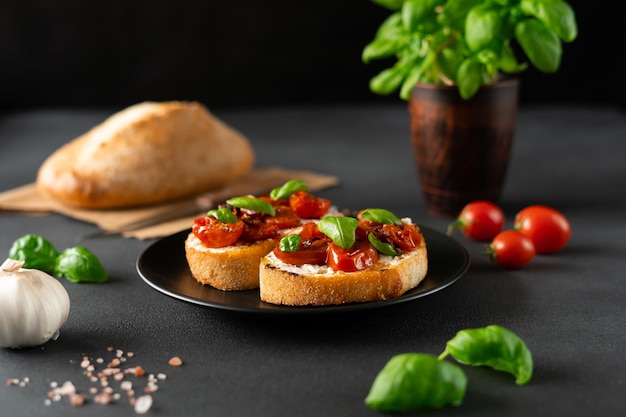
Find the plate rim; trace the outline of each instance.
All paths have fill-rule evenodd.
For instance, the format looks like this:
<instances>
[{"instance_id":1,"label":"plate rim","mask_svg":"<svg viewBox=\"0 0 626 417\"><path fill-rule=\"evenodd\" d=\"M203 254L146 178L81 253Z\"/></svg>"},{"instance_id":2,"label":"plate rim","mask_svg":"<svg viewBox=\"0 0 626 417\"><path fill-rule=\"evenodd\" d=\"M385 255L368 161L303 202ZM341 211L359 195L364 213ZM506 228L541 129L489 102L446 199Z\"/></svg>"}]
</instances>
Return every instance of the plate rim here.
<instances>
[{"instance_id":1,"label":"plate rim","mask_svg":"<svg viewBox=\"0 0 626 417\"><path fill-rule=\"evenodd\" d=\"M339 305L319 306L294 306L276 305L260 301L260 303L267 304L268 308L235 306L231 303L222 303L209 300L202 300L196 297L169 289L159 285L152 278L148 277L142 267L142 263L151 251L171 240L181 239L181 244L192 229L188 228L161 238L152 243L141 252L135 262L137 272L144 282L155 290L174 299L206 308L232 312L251 314L262 316L288 316L321 315L336 313L359 312L413 301L432 294L448 287L459 280L469 269L471 262L469 254L465 247L456 240L434 229L419 225L422 233L436 235L440 238L444 238L458 250L463 257L459 261L459 266L455 273L445 279L438 285L423 291L419 290L419 285L398 297L386 300L343 304ZM258 292L258 288L239 292L226 292L235 297L240 293ZM431 261L431 251L428 249L429 266ZM428 271L425 279L428 279ZM185 263L186 269L189 266ZM220 290L210 288L216 291Z\"/></svg>"}]
</instances>

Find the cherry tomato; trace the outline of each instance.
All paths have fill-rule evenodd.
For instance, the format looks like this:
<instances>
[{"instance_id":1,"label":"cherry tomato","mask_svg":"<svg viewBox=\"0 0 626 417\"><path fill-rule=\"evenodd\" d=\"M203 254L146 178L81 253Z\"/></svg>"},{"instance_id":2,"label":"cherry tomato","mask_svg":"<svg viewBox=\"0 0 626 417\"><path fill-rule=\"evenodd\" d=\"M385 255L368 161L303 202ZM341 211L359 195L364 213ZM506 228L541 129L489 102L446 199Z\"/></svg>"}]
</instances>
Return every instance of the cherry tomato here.
<instances>
[{"instance_id":1,"label":"cherry tomato","mask_svg":"<svg viewBox=\"0 0 626 417\"><path fill-rule=\"evenodd\" d=\"M213 216L206 216L195 219L194 223L192 227L192 231L197 238L207 247L212 248L224 247L232 245L239 239L243 232L245 224L240 220L235 223L223 223Z\"/></svg>"},{"instance_id":2,"label":"cherry tomato","mask_svg":"<svg viewBox=\"0 0 626 417\"><path fill-rule=\"evenodd\" d=\"M296 226L300 224L300 219L295 211L291 207L279 205L275 207L275 216L265 216L264 221L269 224L277 226L279 230L291 228Z\"/></svg>"},{"instance_id":3,"label":"cherry tomato","mask_svg":"<svg viewBox=\"0 0 626 417\"><path fill-rule=\"evenodd\" d=\"M301 241L299 250L291 252L284 252L280 250L280 246L278 243L273 250L273 252L277 258L286 263L299 266L306 264L321 265L326 264L327 255L327 251L330 240L326 238L320 238L312 237Z\"/></svg>"},{"instance_id":4,"label":"cherry tomato","mask_svg":"<svg viewBox=\"0 0 626 417\"><path fill-rule=\"evenodd\" d=\"M455 221L448 226L448 235L451 235L455 228L460 229L463 234L473 240L482 241L490 241L502 230L505 220L504 212L494 203L487 201L479 200L467 204L461 211L456 221Z\"/></svg>"},{"instance_id":5,"label":"cherry tomato","mask_svg":"<svg viewBox=\"0 0 626 417\"><path fill-rule=\"evenodd\" d=\"M325 234L320 231L316 223L306 223L301 225L290 230L290 233L294 233L300 235L303 241L308 239L317 238L328 238Z\"/></svg>"},{"instance_id":6,"label":"cherry tomato","mask_svg":"<svg viewBox=\"0 0 626 417\"><path fill-rule=\"evenodd\" d=\"M328 247L327 265L336 271L352 272L364 269L378 262L379 256L378 251L367 241L358 241L349 249L344 249L331 242Z\"/></svg>"},{"instance_id":7,"label":"cherry tomato","mask_svg":"<svg viewBox=\"0 0 626 417\"><path fill-rule=\"evenodd\" d=\"M398 248L405 252L413 251L421 243L421 239L418 230L417 226L410 224L406 225L384 224L380 227L380 236L375 233L373 234L379 239L392 245L396 248Z\"/></svg>"},{"instance_id":8,"label":"cherry tomato","mask_svg":"<svg viewBox=\"0 0 626 417\"><path fill-rule=\"evenodd\" d=\"M487 252L496 263L503 267L513 269L521 268L531 261L535 254L535 249L531 240L516 230L505 230L494 237L491 243L487 245Z\"/></svg>"},{"instance_id":9,"label":"cherry tomato","mask_svg":"<svg viewBox=\"0 0 626 417\"><path fill-rule=\"evenodd\" d=\"M263 195L258 197L260 199L269 203L273 206L275 207L280 206L289 206L289 200L285 199L276 199L278 200L273 199L268 195Z\"/></svg>"},{"instance_id":10,"label":"cherry tomato","mask_svg":"<svg viewBox=\"0 0 626 417\"><path fill-rule=\"evenodd\" d=\"M303 191L299 191L291 194L289 200L289 204L295 211L300 218L307 219L319 219L327 213L330 206L330 200L320 198Z\"/></svg>"},{"instance_id":11,"label":"cherry tomato","mask_svg":"<svg viewBox=\"0 0 626 417\"><path fill-rule=\"evenodd\" d=\"M535 205L524 208L515 216L514 228L524 235L531 239L535 247L536 253L541 254L547 254L556 252L563 248L568 242L571 236L571 228L569 222L563 214L556 210L550 207L539 205Z\"/></svg>"},{"instance_id":12,"label":"cherry tomato","mask_svg":"<svg viewBox=\"0 0 626 417\"><path fill-rule=\"evenodd\" d=\"M278 237L280 229L275 224L271 224L255 218L246 218L243 220L244 224L244 228L240 238L240 242L251 243L259 241Z\"/></svg>"},{"instance_id":13,"label":"cherry tomato","mask_svg":"<svg viewBox=\"0 0 626 417\"><path fill-rule=\"evenodd\" d=\"M318 229L317 224L313 223L306 223L290 231L291 233L300 235L302 240L298 251L290 252L284 252L280 250L280 242L276 245L273 251L277 258L286 263L301 266L299 265L308 264L321 265L325 264L327 256L327 250L330 239Z\"/></svg>"}]
</instances>

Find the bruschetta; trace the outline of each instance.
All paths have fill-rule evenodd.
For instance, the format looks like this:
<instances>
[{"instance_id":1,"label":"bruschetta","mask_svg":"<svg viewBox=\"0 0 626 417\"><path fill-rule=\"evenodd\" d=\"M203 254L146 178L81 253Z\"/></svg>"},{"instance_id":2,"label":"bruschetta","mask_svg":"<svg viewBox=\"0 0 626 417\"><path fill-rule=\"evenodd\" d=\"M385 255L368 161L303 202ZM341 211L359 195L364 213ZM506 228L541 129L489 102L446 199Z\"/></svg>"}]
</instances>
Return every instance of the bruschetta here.
<instances>
[{"instance_id":1,"label":"bruschetta","mask_svg":"<svg viewBox=\"0 0 626 417\"><path fill-rule=\"evenodd\" d=\"M318 222L302 225L281 238L271 251L261 259L261 265L259 273L260 299L273 304L297 306L309 305L314 306L376 301L395 298L416 287L425 278L428 267L426 242L418 226L407 218L401 219L385 209L368 209L360 212L356 217L342 216L326 216Z\"/></svg>"},{"instance_id":2,"label":"bruschetta","mask_svg":"<svg viewBox=\"0 0 626 417\"><path fill-rule=\"evenodd\" d=\"M260 259L273 249L282 236L289 230L302 224L323 217L330 208L330 200L317 197L307 192L308 186L302 180L292 180L273 190L268 196L242 196L229 199L221 206L194 220L193 227L185 242L186 258L192 275L198 282L226 291L248 290L258 288Z\"/></svg>"}]
</instances>

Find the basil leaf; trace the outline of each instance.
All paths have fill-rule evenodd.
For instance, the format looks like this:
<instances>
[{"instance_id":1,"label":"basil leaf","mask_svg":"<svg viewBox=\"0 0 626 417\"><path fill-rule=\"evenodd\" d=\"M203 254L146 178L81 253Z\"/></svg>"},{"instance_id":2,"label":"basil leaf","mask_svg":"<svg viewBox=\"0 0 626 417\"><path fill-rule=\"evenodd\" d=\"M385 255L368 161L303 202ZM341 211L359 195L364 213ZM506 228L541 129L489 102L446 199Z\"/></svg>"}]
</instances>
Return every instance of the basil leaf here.
<instances>
[{"instance_id":1,"label":"basil leaf","mask_svg":"<svg viewBox=\"0 0 626 417\"><path fill-rule=\"evenodd\" d=\"M441 408L447 405L460 405L465 395L467 384L467 378L462 369L453 363L439 360L433 355L413 353L406 353L392 357L376 377L365 400L365 404L374 409L388 412L409 411L424 408Z\"/></svg>"},{"instance_id":2,"label":"basil leaf","mask_svg":"<svg viewBox=\"0 0 626 417\"><path fill-rule=\"evenodd\" d=\"M358 220L352 217L326 216L321 219L318 225L318 229L332 240L337 246L348 249L356 242L356 229L358 225Z\"/></svg>"},{"instance_id":3,"label":"basil leaf","mask_svg":"<svg viewBox=\"0 0 626 417\"><path fill-rule=\"evenodd\" d=\"M402 83L405 76L405 70L400 61L391 67L382 71L371 79L369 85L370 90L381 95L386 95L390 94L398 88Z\"/></svg>"},{"instance_id":4,"label":"basil leaf","mask_svg":"<svg viewBox=\"0 0 626 417\"><path fill-rule=\"evenodd\" d=\"M207 216L211 216L214 217L222 223L226 223L233 224L237 222L237 217L233 214L231 210L225 207L221 207L221 208L207 211Z\"/></svg>"},{"instance_id":5,"label":"basil leaf","mask_svg":"<svg viewBox=\"0 0 626 417\"><path fill-rule=\"evenodd\" d=\"M527 68L527 63L518 63L513 49L509 44L505 44L502 49L501 54L499 58L498 66L505 72L510 73L519 73Z\"/></svg>"},{"instance_id":6,"label":"basil leaf","mask_svg":"<svg viewBox=\"0 0 626 417\"><path fill-rule=\"evenodd\" d=\"M461 49L456 47L449 47L443 49L437 57L437 62L440 69L444 76L453 81L456 81L456 76L458 69L460 65L463 60L463 54Z\"/></svg>"},{"instance_id":7,"label":"basil leaf","mask_svg":"<svg viewBox=\"0 0 626 417\"><path fill-rule=\"evenodd\" d=\"M85 247L77 246L78 247L69 248L65 250L59 255L55 269L55 274L59 276L64 276L69 280L76 283L83 282L97 282L99 283L107 281L108 277L106 272L97 257Z\"/></svg>"},{"instance_id":8,"label":"basil leaf","mask_svg":"<svg viewBox=\"0 0 626 417\"><path fill-rule=\"evenodd\" d=\"M23 266L25 268L41 270L49 273L54 271L58 254L56 248L47 240L41 236L33 234L28 234L16 240L12 245L9 251L9 258L16 260L20 260L25 262Z\"/></svg>"},{"instance_id":9,"label":"basil leaf","mask_svg":"<svg viewBox=\"0 0 626 417\"><path fill-rule=\"evenodd\" d=\"M424 72L425 64L430 62L430 58L426 60L424 60L417 65L410 69L400 87L400 97L405 100L409 100L411 96L412 92L416 85L420 80Z\"/></svg>"},{"instance_id":10,"label":"basil leaf","mask_svg":"<svg viewBox=\"0 0 626 417\"><path fill-rule=\"evenodd\" d=\"M391 244L383 242L377 238L371 233L368 234L368 239L377 251L384 255L391 256L398 256L399 254Z\"/></svg>"},{"instance_id":11,"label":"basil leaf","mask_svg":"<svg viewBox=\"0 0 626 417\"><path fill-rule=\"evenodd\" d=\"M442 25L449 26L453 29L460 31L465 30L465 23L468 12L475 6L481 3L484 0L448 0L444 6L442 11L438 17Z\"/></svg>"},{"instance_id":12,"label":"basil leaf","mask_svg":"<svg viewBox=\"0 0 626 417\"><path fill-rule=\"evenodd\" d=\"M373 40L363 48L361 59L364 63L368 63L373 59L381 59L395 54L403 48L405 44L405 39L406 31L402 25L401 13L393 13L381 24Z\"/></svg>"},{"instance_id":13,"label":"basil leaf","mask_svg":"<svg viewBox=\"0 0 626 417\"><path fill-rule=\"evenodd\" d=\"M291 234L283 237L279 242L279 249L283 252L295 252L299 250L302 239L301 235L295 234Z\"/></svg>"},{"instance_id":14,"label":"basil leaf","mask_svg":"<svg viewBox=\"0 0 626 417\"><path fill-rule=\"evenodd\" d=\"M558 36L547 28L542 22L536 19L526 19L517 24L515 28L515 36L525 54L527 55L533 65L541 71L548 73L553 73L557 71L560 65L562 53L562 47Z\"/></svg>"},{"instance_id":15,"label":"basil leaf","mask_svg":"<svg viewBox=\"0 0 626 417\"><path fill-rule=\"evenodd\" d=\"M308 186L306 182L302 180L290 180L281 186L273 189L270 193L270 196L273 200L286 199L293 193L299 191L308 191Z\"/></svg>"},{"instance_id":16,"label":"basil leaf","mask_svg":"<svg viewBox=\"0 0 626 417\"><path fill-rule=\"evenodd\" d=\"M267 214L273 216L275 215L275 210L273 206L268 202L255 197L240 196L232 198L226 201L226 203L234 207L245 209Z\"/></svg>"},{"instance_id":17,"label":"basil leaf","mask_svg":"<svg viewBox=\"0 0 626 417\"><path fill-rule=\"evenodd\" d=\"M384 224L392 224L401 225L402 223L400 219L396 215L386 209L372 208L361 211L360 216L363 220L366 220L372 222Z\"/></svg>"},{"instance_id":18,"label":"basil leaf","mask_svg":"<svg viewBox=\"0 0 626 417\"><path fill-rule=\"evenodd\" d=\"M499 371L508 372L516 377L516 384L521 385L526 384L531 378L533 370L533 362L531 352L520 337L508 329L496 325L492 325L484 328L462 330L456 334L454 338L447 342L445 350L439 358L441 359L449 354L461 363L474 366L487 366Z\"/></svg>"},{"instance_id":19,"label":"basil leaf","mask_svg":"<svg viewBox=\"0 0 626 417\"><path fill-rule=\"evenodd\" d=\"M467 99L473 96L478 90L483 81L482 66L478 61L472 58L467 58L460 65L457 75L457 81L460 94L463 99Z\"/></svg>"},{"instance_id":20,"label":"basil leaf","mask_svg":"<svg viewBox=\"0 0 626 417\"><path fill-rule=\"evenodd\" d=\"M468 14L465 22L466 40L471 51L478 51L488 46L496 37L500 31L501 20L496 9L489 6L480 5L471 9Z\"/></svg>"},{"instance_id":21,"label":"basil leaf","mask_svg":"<svg viewBox=\"0 0 626 417\"><path fill-rule=\"evenodd\" d=\"M405 0L373 0L373 2L384 7L394 10L399 9L402 5L404 1Z\"/></svg>"},{"instance_id":22,"label":"basil leaf","mask_svg":"<svg viewBox=\"0 0 626 417\"><path fill-rule=\"evenodd\" d=\"M521 0L520 7L522 11L537 18L545 24L547 28L554 32L565 42L572 42L577 36L578 30L574 11L568 3L562 0Z\"/></svg>"}]
</instances>

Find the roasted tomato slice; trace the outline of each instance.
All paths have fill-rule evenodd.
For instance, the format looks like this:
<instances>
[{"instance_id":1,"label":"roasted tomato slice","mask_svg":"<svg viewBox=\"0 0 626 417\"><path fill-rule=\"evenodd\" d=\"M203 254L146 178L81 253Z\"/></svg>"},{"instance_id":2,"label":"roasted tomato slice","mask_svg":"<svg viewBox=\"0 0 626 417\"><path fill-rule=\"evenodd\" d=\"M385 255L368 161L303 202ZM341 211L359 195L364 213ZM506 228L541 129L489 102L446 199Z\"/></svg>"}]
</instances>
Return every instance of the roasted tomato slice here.
<instances>
[{"instance_id":1,"label":"roasted tomato slice","mask_svg":"<svg viewBox=\"0 0 626 417\"><path fill-rule=\"evenodd\" d=\"M374 235L382 240L391 244L395 247L407 252L413 251L421 243L421 239L419 231L416 225L411 224L405 225L383 224L380 229L380 236Z\"/></svg>"},{"instance_id":2,"label":"roasted tomato slice","mask_svg":"<svg viewBox=\"0 0 626 417\"><path fill-rule=\"evenodd\" d=\"M244 224L244 228L240 238L241 242L251 243L272 238L276 238L280 229L276 224L271 224L264 220L267 215L257 215L247 216L241 216Z\"/></svg>"},{"instance_id":3,"label":"roasted tomato slice","mask_svg":"<svg viewBox=\"0 0 626 417\"><path fill-rule=\"evenodd\" d=\"M280 206L289 206L289 200L287 199L276 199L278 200L273 199L268 195L264 195L257 197L260 199L265 201L269 203L273 206L275 207Z\"/></svg>"},{"instance_id":4,"label":"roasted tomato slice","mask_svg":"<svg viewBox=\"0 0 626 417\"><path fill-rule=\"evenodd\" d=\"M295 211L291 208L287 206L279 205L275 207L275 216L267 216L265 220L267 223L275 225L281 230L294 227L300 224L300 219Z\"/></svg>"},{"instance_id":5,"label":"roasted tomato slice","mask_svg":"<svg viewBox=\"0 0 626 417\"><path fill-rule=\"evenodd\" d=\"M319 219L327 213L330 207L330 200L317 197L309 193L302 191L291 193L289 200L289 204L300 218L307 219Z\"/></svg>"},{"instance_id":6,"label":"roasted tomato slice","mask_svg":"<svg viewBox=\"0 0 626 417\"><path fill-rule=\"evenodd\" d=\"M285 229L291 228L300 224L300 220L294 211L290 207L284 206L275 206L276 214L272 216L266 214L254 212L243 212L241 219L245 225L244 230L241 236L240 240L250 243L271 238L275 238L279 236L279 231Z\"/></svg>"},{"instance_id":7,"label":"roasted tomato slice","mask_svg":"<svg viewBox=\"0 0 626 417\"><path fill-rule=\"evenodd\" d=\"M284 252L280 250L280 244L277 244L273 251L277 258L286 263L299 266L306 264L321 265L325 264L327 255L327 250L330 239L320 231L315 223L306 223L292 230L293 234L300 234L301 240L299 251L289 252Z\"/></svg>"},{"instance_id":8,"label":"roasted tomato slice","mask_svg":"<svg viewBox=\"0 0 626 417\"><path fill-rule=\"evenodd\" d=\"M226 247L234 244L240 237L244 229L244 224L240 219L235 223L223 223L213 216L207 216L196 218L192 227L192 231L197 238L207 247L212 248Z\"/></svg>"},{"instance_id":9,"label":"roasted tomato slice","mask_svg":"<svg viewBox=\"0 0 626 417\"><path fill-rule=\"evenodd\" d=\"M328 239L328 237L318 229L317 223L305 223L298 227L294 228L291 232L293 234L297 234L301 236L303 241L314 238L324 238Z\"/></svg>"},{"instance_id":10,"label":"roasted tomato slice","mask_svg":"<svg viewBox=\"0 0 626 417\"><path fill-rule=\"evenodd\" d=\"M306 264L318 265L322 265L326 263L328 245L330 240L326 238L311 237L311 238L301 241L299 250L291 252L284 252L280 250L279 244L276 245L273 252L277 258L286 263L298 266Z\"/></svg>"},{"instance_id":11,"label":"roasted tomato slice","mask_svg":"<svg viewBox=\"0 0 626 417\"><path fill-rule=\"evenodd\" d=\"M378 251L367 241L358 241L349 249L345 249L338 246L331 242L328 248L328 254L326 263L335 271L353 272L364 269L374 264L378 261L379 257Z\"/></svg>"}]
</instances>

